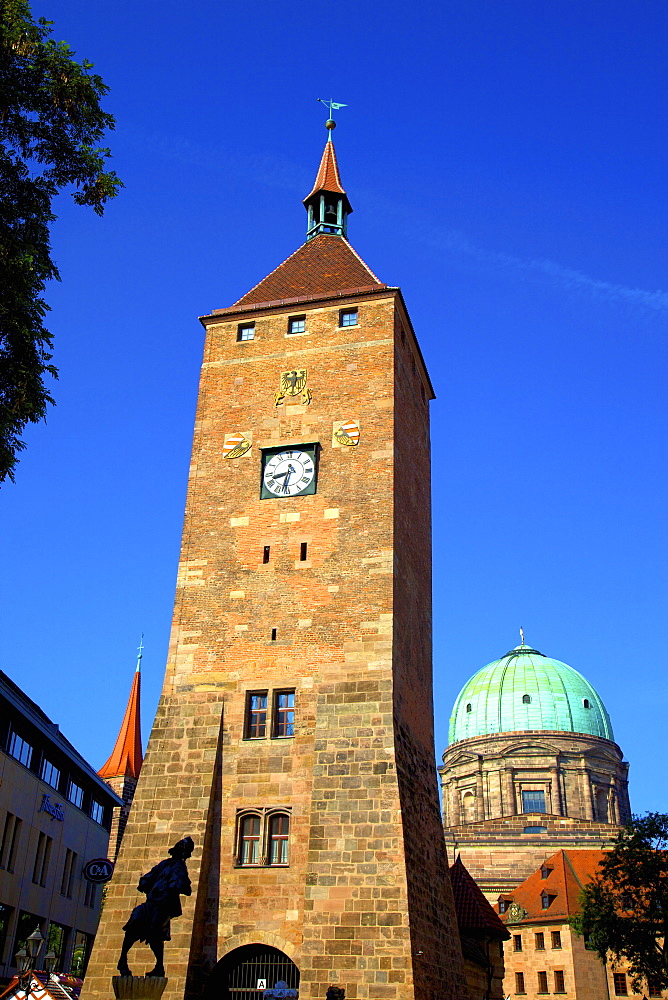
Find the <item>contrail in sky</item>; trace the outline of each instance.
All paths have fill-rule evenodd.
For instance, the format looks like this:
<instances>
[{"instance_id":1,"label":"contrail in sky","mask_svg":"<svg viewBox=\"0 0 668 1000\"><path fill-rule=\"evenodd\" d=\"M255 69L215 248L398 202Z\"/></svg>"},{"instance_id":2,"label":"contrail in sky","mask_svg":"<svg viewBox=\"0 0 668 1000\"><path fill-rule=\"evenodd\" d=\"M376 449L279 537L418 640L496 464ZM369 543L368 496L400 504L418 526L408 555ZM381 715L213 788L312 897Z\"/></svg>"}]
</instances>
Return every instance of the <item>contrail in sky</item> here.
<instances>
[{"instance_id":1,"label":"contrail in sky","mask_svg":"<svg viewBox=\"0 0 668 1000\"><path fill-rule=\"evenodd\" d=\"M498 269L542 277L572 293L583 293L598 301L642 309L664 316L668 314L668 292L631 287L594 278L582 272L545 258L526 258L477 246L460 232L415 223L415 211L397 203L379 199L376 191L359 190L358 194L364 198L365 205L373 209L372 219L386 219L390 213L395 221L399 215L404 218L404 236L420 244L474 260ZM265 185L286 190L308 190L310 173L293 163L270 156L230 156L229 151L200 146L183 137L154 134L135 137L145 153L147 146L164 156L218 172L229 172L246 176L252 174Z\"/></svg>"}]
</instances>

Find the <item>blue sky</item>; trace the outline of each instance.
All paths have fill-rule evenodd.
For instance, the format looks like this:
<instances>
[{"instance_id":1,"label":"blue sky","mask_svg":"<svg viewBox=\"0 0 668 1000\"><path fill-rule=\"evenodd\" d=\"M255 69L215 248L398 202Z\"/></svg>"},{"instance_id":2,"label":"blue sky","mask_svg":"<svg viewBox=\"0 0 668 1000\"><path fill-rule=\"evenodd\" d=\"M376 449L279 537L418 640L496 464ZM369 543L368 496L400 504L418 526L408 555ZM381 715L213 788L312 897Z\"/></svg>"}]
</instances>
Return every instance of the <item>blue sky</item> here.
<instances>
[{"instance_id":1,"label":"blue sky","mask_svg":"<svg viewBox=\"0 0 668 1000\"><path fill-rule=\"evenodd\" d=\"M169 632L202 339L197 316L232 303L302 243L306 225L301 200L310 188L326 134L320 96L344 102L335 141L343 180L354 206L349 239L381 280L402 286L433 381L436 750L445 746L449 709L471 673L516 645L521 624L531 645L578 668L599 689L630 765L633 810L668 810L665 782L659 772L668 699L664 668L666 571L666 342L668 326L665 57L668 9L661 0L546 0L386 3L344 0L324 10L307 3L119 2L111 7L77 0L39 0L34 7L112 87L105 105L119 123L109 142L125 189L101 220L62 197L52 245L64 280L48 289L59 379L47 424L30 429L16 484L2 489L1 667L38 701L96 767L110 752L129 690L139 636L144 631L144 723L147 737L162 681Z\"/></svg>"}]
</instances>

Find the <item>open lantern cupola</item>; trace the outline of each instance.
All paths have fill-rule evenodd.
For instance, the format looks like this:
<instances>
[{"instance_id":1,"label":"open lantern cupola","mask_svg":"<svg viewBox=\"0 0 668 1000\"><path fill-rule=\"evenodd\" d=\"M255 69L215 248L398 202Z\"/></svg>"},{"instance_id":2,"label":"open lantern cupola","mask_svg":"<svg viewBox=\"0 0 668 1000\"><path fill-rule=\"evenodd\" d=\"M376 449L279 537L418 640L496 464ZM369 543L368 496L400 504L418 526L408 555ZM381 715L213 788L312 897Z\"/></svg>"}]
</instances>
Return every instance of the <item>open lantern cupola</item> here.
<instances>
[{"instance_id":1,"label":"open lantern cupola","mask_svg":"<svg viewBox=\"0 0 668 1000\"><path fill-rule=\"evenodd\" d=\"M353 211L341 182L334 147L330 133L323 153L313 189L303 201L308 213L307 241L321 234L331 234L347 237L347 216Z\"/></svg>"}]
</instances>

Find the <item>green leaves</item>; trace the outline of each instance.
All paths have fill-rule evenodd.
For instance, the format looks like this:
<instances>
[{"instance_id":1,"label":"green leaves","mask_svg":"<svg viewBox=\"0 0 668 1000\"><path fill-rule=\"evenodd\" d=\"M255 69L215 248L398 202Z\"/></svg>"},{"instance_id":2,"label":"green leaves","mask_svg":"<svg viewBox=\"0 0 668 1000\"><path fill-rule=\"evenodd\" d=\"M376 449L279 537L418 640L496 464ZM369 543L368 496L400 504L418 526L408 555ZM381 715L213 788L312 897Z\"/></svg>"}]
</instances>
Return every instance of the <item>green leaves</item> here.
<instances>
[{"instance_id":1,"label":"green leaves","mask_svg":"<svg viewBox=\"0 0 668 1000\"><path fill-rule=\"evenodd\" d=\"M644 817L635 817L620 834L610 852L606 852L597 877L585 887L581 895L582 912L570 921L577 932L588 936L588 943L604 960L608 957L628 964L634 988L641 993L649 981L657 989L668 989L668 815L650 812Z\"/></svg>"},{"instance_id":2,"label":"green leaves","mask_svg":"<svg viewBox=\"0 0 668 1000\"><path fill-rule=\"evenodd\" d=\"M113 117L101 109L100 100L109 90L87 60L77 64L67 43L50 38L52 22L42 18L34 22L27 0L0 0L0 285L4 291L0 303L0 481L14 476L18 453L25 446L20 437L27 423L43 420L53 400L45 385L45 377L57 377L57 370L51 363L51 335L42 322L49 308L42 296L47 281L60 278L51 254L49 226L55 219L51 203L60 190L72 187L74 203L89 206L100 216L107 201L116 196L123 185L116 173L105 169L110 150L97 144L115 124Z\"/></svg>"}]
</instances>

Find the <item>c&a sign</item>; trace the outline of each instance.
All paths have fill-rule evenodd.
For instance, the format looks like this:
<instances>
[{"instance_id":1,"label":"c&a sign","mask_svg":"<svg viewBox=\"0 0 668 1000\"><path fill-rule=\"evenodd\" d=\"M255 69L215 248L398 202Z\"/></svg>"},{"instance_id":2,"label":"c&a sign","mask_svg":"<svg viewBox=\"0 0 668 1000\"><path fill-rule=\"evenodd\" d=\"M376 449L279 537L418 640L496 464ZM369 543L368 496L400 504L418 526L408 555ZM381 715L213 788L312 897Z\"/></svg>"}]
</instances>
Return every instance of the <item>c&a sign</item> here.
<instances>
[{"instance_id":1,"label":"c&a sign","mask_svg":"<svg viewBox=\"0 0 668 1000\"><path fill-rule=\"evenodd\" d=\"M114 869L114 863L108 859L94 859L87 862L83 870L83 877L90 882L98 884L107 882L111 879Z\"/></svg>"}]
</instances>

